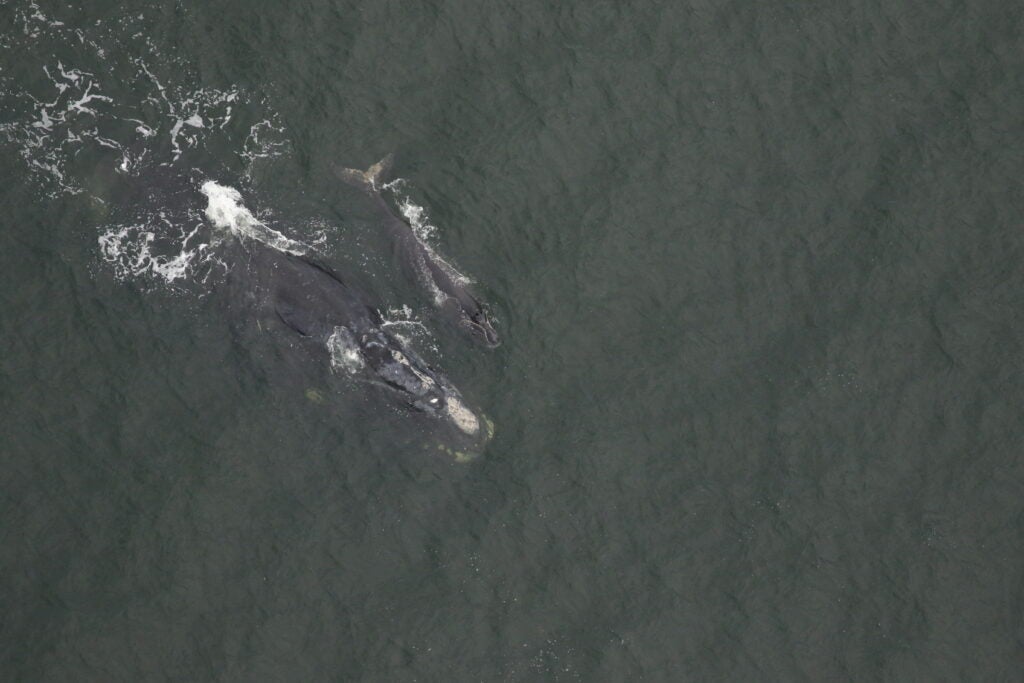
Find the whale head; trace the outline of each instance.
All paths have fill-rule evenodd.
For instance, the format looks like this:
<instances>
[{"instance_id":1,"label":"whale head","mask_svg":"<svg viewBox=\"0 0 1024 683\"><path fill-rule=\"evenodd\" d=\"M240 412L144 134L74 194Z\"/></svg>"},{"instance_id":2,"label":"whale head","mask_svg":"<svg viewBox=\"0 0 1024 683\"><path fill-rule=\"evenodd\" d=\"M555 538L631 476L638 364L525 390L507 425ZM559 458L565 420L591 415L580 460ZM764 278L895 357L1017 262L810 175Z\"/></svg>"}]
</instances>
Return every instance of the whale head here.
<instances>
[{"instance_id":1,"label":"whale head","mask_svg":"<svg viewBox=\"0 0 1024 683\"><path fill-rule=\"evenodd\" d=\"M494 349L501 344L500 339L491 322L486 309L472 296L463 291L457 296L450 297L444 301L441 307L442 314L476 342L488 348Z\"/></svg>"},{"instance_id":2,"label":"whale head","mask_svg":"<svg viewBox=\"0 0 1024 683\"><path fill-rule=\"evenodd\" d=\"M463 315L460 324L478 342L489 348L495 348L499 346L501 342L489 319L482 308L472 313L466 311Z\"/></svg>"},{"instance_id":3,"label":"whale head","mask_svg":"<svg viewBox=\"0 0 1024 683\"><path fill-rule=\"evenodd\" d=\"M476 439L486 432L485 425L475 411L469 408L458 390L439 372L388 334L380 331L359 334L356 347L364 368L376 383L397 393L410 408L430 415L452 427L462 436Z\"/></svg>"}]
</instances>

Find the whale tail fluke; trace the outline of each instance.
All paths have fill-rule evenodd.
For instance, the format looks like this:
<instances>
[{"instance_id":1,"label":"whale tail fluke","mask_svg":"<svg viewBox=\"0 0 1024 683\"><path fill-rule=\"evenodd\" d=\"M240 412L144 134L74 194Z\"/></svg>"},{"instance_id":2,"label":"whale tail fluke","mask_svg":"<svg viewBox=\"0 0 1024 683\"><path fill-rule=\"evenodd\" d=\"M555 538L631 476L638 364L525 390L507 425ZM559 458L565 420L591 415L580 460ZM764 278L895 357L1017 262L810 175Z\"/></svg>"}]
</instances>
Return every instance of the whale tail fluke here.
<instances>
[{"instance_id":1,"label":"whale tail fluke","mask_svg":"<svg viewBox=\"0 0 1024 683\"><path fill-rule=\"evenodd\" d=\"M344 182L355 186L372 193L379 192L383 184L388 180L393 163L393 154L389 154L382 159L364 171L348 168L335 164L333 169L338 178Z\"/></svg>"}]
</instances>

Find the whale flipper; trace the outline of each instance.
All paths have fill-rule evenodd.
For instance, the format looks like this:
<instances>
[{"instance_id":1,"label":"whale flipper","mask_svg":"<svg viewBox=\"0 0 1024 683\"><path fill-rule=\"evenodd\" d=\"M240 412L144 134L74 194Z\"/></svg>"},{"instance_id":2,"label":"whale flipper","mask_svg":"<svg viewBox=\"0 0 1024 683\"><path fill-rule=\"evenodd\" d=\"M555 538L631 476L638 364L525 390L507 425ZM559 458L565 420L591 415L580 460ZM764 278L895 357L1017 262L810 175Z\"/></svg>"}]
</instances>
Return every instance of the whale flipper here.
<instances>
[{"instance_id":1,"label":"whale flipper","mask_svg":"<svg viewBox=\"0 0 1024 683\"><path fill-rule=\"evenodd\" d=\"M378 162L369 167L366 171L342 167L335 164L333 168L334 172L342 181L360 188L368 192L375 193L379 192L383 183L389 175L393 164L393 154L389 154Z\"/></svg>"}]
</instances>

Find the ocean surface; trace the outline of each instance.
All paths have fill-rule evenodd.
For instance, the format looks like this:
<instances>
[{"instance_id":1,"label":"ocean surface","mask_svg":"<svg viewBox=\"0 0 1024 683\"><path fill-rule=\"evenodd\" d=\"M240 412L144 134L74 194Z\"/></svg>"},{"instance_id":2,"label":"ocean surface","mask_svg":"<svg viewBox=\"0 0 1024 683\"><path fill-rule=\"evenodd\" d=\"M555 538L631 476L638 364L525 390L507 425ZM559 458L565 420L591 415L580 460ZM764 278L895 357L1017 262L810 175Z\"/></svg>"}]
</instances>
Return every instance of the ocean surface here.
<instances>
[{"instance_id":1,"label":"ocean surface","mask_svg":"<svg viewBox=\"0 0 1024 683\"><path fill-rule=\"evenodd\" d=\"M1018 3L908 0L801 3L333 1L0 2L0 680L7 681L1024 681L1024 16ZM258 232L243 238L304 245L376 300L390 328L442 371L495 427L494 438L471 463L453 462L420 416L357 383L328 383L337 370L305 362L301 349L269 341L233 303L241 295L223 252L240 224ZM334 163L363 169L390 152L397 160L389 197L433 249L474 281L504 343L487 351L446 326L426 295L402 274L370 202L330 173ZM241 223L218 227L207 215L206 182L222 188Z\"/></svg>"}]
</instances>

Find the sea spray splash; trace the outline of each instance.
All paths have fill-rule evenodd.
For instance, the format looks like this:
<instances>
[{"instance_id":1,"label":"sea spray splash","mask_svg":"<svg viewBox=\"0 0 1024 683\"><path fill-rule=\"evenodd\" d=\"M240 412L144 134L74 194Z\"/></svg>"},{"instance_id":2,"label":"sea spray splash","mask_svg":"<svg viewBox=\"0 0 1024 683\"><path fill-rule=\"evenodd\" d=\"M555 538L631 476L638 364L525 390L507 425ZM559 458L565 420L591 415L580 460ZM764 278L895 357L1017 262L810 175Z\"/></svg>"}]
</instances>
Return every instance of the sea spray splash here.
<instances>
[{"instance_id":1,"label":"sea spray splash","mask_svg":"<svg viewBox=\"0 0 1024 683\"><path fill-rule=\"evenodd\" d=\"M242 199L241 194L234 188L221 185L213 181L205 181L201 187L201 191L209 200L204 214L216 227L226 230L237 236L253 239L286 253L301 255L309 251L307 245L289 238L260 221L241 203Z\"/></svg>"},{"instance_id":2,"label":"sea spray splash","mask_svg":"<svg viewBox=\"0 0 1024 683\"><path fill-rule=\"evenodd\" d=\"M435 263L446 271L454 281L464 286L472 285L474 280L459 271L437 253L432 243L437 233L437 227L430 222L429 217L425 208L417 204L409 197L405 195L398 196L398 208L407 221L413 232ZM391 184L388 189L400 187L397 185Z\"/></svg>"}]
</instances>

